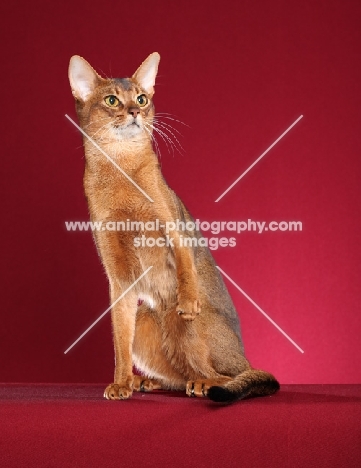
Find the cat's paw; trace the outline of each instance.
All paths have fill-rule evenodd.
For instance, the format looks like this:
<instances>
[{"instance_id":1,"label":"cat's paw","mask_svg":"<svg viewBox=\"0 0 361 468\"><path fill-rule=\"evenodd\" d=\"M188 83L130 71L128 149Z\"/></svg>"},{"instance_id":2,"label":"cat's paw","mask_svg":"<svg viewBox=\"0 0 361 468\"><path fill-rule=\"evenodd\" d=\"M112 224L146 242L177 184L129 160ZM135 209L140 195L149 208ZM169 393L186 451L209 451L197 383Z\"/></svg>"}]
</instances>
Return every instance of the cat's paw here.
<instances>
[{"instance_id":1,"label":"cat's paw","mask_svg":"<svg viewBox=\"0 0 361 468\"><path fill-rule=\"evenodd\" d=\"M198 380L194 381L188 381L186 385L186 394L190 397L206 397L207 395L208 389L210 388L210 384L208 384L207 380Z\"/></svg>"},{"instance_id":2,"label":"cat's paw","mask_svg":"<svg viewBox=\"0 0 361 468\"><path fill-rule=\"evenodd\" d=\"M115 383L111 383L113 384L108 385L105 390L104 393L104 397L109 400L122 400L127 399L132 396L132 388L127 384L123 386Z\"/></svg>"},{"instance_id":3,"label":"cat's paw","mask_svg":"<svg viewBox=\"0 0 361 468\"><path fill-rule=\"evenodd\" d=\"M178 303L177 305L176 310L178 314L183 319L187 321L191 321L195 319L197 315L199 315L201 311L201 305L198 299L183 298L182 296L178 296Z\"/></svg>"},{"instance_id":4,"label":"cat's paw","mask_svg":"<svg viewBox=\"0 0 361 468\"><path fill-rule=\"evenodd\" d=\"M232 381L232 377L221 376L223 377L218 377L209 379L189 380L186 385L186 394L191 397L207 397L208 391L211 387L218 386L223 386L228 382Z\"/></svg>"},{"instance_id":5,"label":"cat's paw","mask_svg":"<svg viewBox=\"0 0 361 468\"><path fill-rule=\"evenodd\" d=\"M160 389L161 389L161 385L157 380L153 379L149 379L143 376L140 376L136 375L135 377L134 375L133 387L133 391L144 392L149 392L153 390Z\"/></svg>"}]
</instances>

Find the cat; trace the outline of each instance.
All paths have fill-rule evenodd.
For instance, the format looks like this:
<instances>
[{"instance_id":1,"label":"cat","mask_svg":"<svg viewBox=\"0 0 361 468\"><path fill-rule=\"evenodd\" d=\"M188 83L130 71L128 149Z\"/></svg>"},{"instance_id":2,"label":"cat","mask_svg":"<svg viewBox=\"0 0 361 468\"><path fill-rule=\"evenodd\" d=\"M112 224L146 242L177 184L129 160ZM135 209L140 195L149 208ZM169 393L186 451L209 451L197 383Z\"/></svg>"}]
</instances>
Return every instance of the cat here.
<instances>
[{"instance_id":1,"label":"cat","mask_svg":"<svg viewBox=\"0 0 361 468\"><path fill-rule=\"evenodd\" d=\"M166 223L188 223L191 228L193 219L180 199L168 186L163 177L152 143L156 121L153 100L154 88L160 57L158 53L152 53L139 67L131 78L102 78L81 56L72 56L69 67L69 78L80 126L93 141L84 136L85 161L84 188L92 222L115 222L140 221L144 223L158 221L153 230L142 230L141 224L137 232L128 230L101 230L94 233L96 245L109 281L110 288L111 316L115 354L114 381L105 388L104 397L111 400L127 399L136 391L150 391L155 389L182 390L189 396L206 397L214 401L228 403L248 397L270 395L279 390L279 383L270 373L252 368L244 354L238 315L209 249L205 246L194 245L185 247L181 242L183 237L202 239L201 233L194 229L165 231ZM136 246L135 239L140 237L163 239L160 246ZM133 365L143 374L133 375Z\"/></svg>"}]
</instances>

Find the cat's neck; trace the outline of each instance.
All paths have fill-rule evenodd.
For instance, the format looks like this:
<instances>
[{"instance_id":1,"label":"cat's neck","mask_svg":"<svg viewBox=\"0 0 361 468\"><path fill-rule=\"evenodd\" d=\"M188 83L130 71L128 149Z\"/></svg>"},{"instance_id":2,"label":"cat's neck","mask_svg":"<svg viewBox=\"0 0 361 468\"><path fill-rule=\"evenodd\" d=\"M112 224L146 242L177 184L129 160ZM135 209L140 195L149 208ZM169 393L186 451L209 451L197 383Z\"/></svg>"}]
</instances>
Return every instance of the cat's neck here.
<instances>
[{"instance_id":1,"label":"cat's neck","mask_svg":"<svg viewBox=\"0 0 361 468\"><path fill-rule=\"evenodd\" d=\"M84 142L87 167L90 171L99 175L99 172L108 165L116 167L118 166L129 175L137 171L139 167L149 163L153 163L158 160L149 139L135 139L123 141L93 142L88 140Z\"/></svg>"}]
</instances>

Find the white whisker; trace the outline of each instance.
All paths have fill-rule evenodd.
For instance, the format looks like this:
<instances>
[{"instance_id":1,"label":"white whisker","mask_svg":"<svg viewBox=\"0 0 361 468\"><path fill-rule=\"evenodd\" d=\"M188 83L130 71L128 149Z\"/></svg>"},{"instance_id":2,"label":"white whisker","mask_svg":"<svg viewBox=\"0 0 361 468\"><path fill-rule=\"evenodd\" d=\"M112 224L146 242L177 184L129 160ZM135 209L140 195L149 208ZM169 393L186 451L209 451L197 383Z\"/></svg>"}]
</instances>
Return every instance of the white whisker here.
<instances>
[{"instance_id":1,"label":"white whisker","mask_svg":"<svg viewBox=\"0 0 361 468\"><path fill-rule=\"evenodd\" d=\"M143 128L149 135L151 139L151 140L154 144L156 154L160 157L158 158L161 159L161 153L160 148L156 139L152 133L146 126L150 124L145 123Z\"/></svg>"},{"instance_id":2,"label":"white whisker","mask_svg":"<svg viewBox=\"0 0 361 468\"><path fill-rule=\"evenodd\" d=\"M177 137L172 131L173 130L177 131L177 130L172 127L169 124L168 126L161 122L157 122L155 125L155 127L160 127L165 131L163 132L168 131L173 137L178 144L180 148L184 151L184 149L179 141ZM179 131L177 132L182 136L180 132ZM171 127L172 130L170 130Z\"/></svg>"},{"instance_id":3,"label":"white whisker","mask_svg":"<svg viewBox=\"0 0 361 468\"><path fill-rule=\"evenodd\" d=\"M168 152L170 152L170 148L172 149L172 153L174 156L174 151L173 147L174 145L173 141L169 138L169 136L164 133L164 132L157 128L153 125L148 123L148 126L155 132L160 136L166 145Z\"/></svg>"},{"instance_id":4,"label":"white whisker","mask_svg":"<svg viewBox=\"0 0 361 468\"><path fill-rule=\"evenodd\" d=\"M168 129L164 127L159 128L156 124L153 129L159 134L165 137L170 144L181 154L183 154L185 150L184 149L178 139L174 134L173 132ZM172 138L166 132L166 130L170 133L174 140L173 142Z\"/></svg>"},{"instance_id":5,"label":"white whisker","mask_svg":"<svg viewBox=\"0 0 361 468\"><path fill-rule=\"evenodd\" d=\"M182 125L186 126L190 128L190 126L182 121L173 117L172 114L166 113L157 113L156 112L155 117L160 116L164 119L169 119L177 122L182 124Z\"/></svg>"},{"instance_id":6,"label":"white whisker","mask_svg":"<svg viewBox=\"0 0 361 468\"><path fill-rule=\"evenodd\" d=\"M153 121L154 123L155 121L156 125L161 125L169 128L176 132L180 135L182 135L180 131L171 125L167 123L156 118L154 118Z\"/></svg>"}]
</instances>

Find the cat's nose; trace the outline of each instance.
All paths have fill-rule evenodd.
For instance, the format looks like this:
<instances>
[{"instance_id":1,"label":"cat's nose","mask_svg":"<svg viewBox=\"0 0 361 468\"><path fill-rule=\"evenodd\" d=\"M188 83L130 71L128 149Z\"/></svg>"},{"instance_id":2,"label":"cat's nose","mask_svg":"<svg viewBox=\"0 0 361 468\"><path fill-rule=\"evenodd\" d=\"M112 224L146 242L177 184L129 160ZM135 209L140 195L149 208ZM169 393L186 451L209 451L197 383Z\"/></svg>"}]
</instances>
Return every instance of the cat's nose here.
<instances>
[{"instance_id":1,"label":"cat's nose","mask_svg":"<svg viewBox=\"0 0 361 468\"><path fill-rule=\"evenodd\" d=\"M128 109L128 113L132 115L135 119L140 113L140 109L137 107L131 107Z\"/></svg>"}]
</instances>

